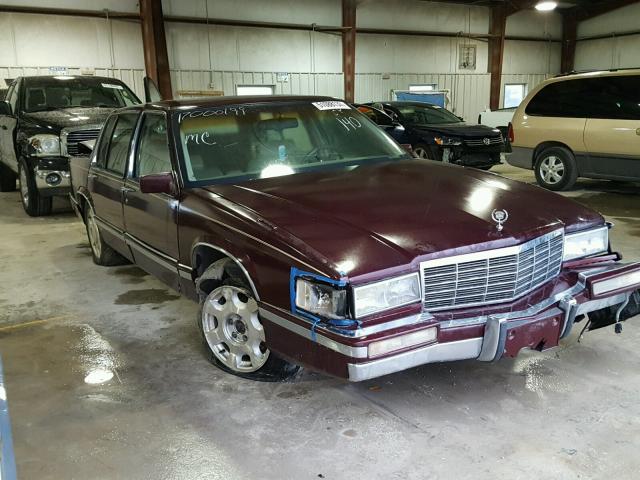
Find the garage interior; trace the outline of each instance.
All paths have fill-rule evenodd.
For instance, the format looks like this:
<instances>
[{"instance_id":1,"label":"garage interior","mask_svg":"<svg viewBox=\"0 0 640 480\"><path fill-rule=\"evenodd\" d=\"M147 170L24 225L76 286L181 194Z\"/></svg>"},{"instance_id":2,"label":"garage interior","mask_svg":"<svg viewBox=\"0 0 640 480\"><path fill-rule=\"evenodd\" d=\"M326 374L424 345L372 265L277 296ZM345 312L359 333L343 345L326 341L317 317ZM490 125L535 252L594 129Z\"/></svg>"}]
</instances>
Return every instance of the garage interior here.
<instances>
[{"instance_id":1,"label":"garage interior","mask_svg":"<svg viewBox=\"0 0 640 480\"><path fill-rule=\"evenodd\" d=\"M64 198L56 199L52 216L33 218L25 216L18 191L0 194L0 356L5 376L0 378L8 403L17 478L313 479L382 478L386 479L577 478L637 478L640 465L640 377L640 317L626 321L621 335L606 327L581 336L579 327L556 348L544 352L526 351L495 363L468 361L431 364L354 384L305 369L288 382L257 382L226 374L207 362L196 323L199 307L134 265L104 268L93 264L85 228ZM447 108L473 125L484 111L514 107L543 80L568 72L633 68L640 65L640 1L561 0L553 11L538 11L531 0L466 0L437 2L418 0L103 0L99 2L18 0L0 2L0 81L34 75L101 75L121 79L142 99L145 75L155 80L164 98L186 99L250 93L332 96L353 103L393 100L393 92L446 91ZM640 261L640 183L582 179L565 196L596 210L612 223L611 242L627 261ZM513 167L505 161L491 172L534 185L534 172ZM112 371L112 378L91 382L91 372Z\"/></svg>"}]
</instances>

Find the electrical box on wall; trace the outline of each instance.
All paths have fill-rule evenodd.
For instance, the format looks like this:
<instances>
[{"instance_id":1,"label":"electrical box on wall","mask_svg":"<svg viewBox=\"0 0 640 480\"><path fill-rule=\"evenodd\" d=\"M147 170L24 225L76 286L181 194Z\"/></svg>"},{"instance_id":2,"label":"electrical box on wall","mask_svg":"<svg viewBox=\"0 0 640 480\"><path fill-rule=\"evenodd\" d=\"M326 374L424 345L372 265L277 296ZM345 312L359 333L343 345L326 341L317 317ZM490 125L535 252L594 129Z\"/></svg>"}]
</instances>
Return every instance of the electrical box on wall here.
<instances>
[{"instance_id":1,"label":"electrical box on wall","mask_svg":"<svg viewBox=\"0 0 640 480\"><path fill-rule=\"evenodd\" d=\"M459 45L459 69L472 70L476 69L476 45Z\"/></svg>"}]
</instances>

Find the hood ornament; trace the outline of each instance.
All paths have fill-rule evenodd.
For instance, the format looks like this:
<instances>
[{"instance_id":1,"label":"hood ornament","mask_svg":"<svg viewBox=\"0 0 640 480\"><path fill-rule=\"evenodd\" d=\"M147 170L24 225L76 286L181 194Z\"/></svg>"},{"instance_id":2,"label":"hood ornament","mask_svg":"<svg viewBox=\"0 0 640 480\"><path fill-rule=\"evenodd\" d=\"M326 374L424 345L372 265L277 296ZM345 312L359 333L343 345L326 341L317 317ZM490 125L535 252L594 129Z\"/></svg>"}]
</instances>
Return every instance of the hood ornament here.
<instances>
[{"instance_id":1,"label":"hood ornament","mask_svg":"<svg viewBox=\"0 0 640 480\"><path fill-rule=\"evenodd\" d=\"M491 142L489 138L485 137L484 139L483 137L483 141L482 139L484 145L490 145Z\"/></svg>"},{"instance_id":2,"label":"hood ornament","mask_svg":"<svg viewBox=\"0 0 640 480\"><path fill-rule=\"evenodd\" d=\"M498 232L501 232L503 229L503 224L508 220L509 216L507 210L500 210L494 209L491 214L491 218L495 221L497 225L496 227Z\"/></svg>"}]
</instances>

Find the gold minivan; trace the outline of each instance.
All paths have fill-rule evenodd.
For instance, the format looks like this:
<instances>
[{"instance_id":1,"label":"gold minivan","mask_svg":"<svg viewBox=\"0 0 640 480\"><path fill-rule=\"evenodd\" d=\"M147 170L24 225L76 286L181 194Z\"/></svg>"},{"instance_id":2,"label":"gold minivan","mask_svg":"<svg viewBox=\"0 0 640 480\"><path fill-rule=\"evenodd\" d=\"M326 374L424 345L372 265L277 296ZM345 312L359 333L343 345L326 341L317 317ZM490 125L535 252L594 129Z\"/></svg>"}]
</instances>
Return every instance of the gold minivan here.
<instances>
[{"instance_id":1,"label":"gold minivan","mask_svg":"<svg viewBox=\"0 0 640 480\"><path fill-rule=\"evenodd\" d=\"M640 69L600 71L558 76L543 82L530 92L517 109L509 126L509 137L513 150L507 159L508 163L514 166L534 170L537 181L541 186L553 190L566 190L571 188L579 177L596 178L629 181L640 181Z\"/></svg>"}]
</instances>

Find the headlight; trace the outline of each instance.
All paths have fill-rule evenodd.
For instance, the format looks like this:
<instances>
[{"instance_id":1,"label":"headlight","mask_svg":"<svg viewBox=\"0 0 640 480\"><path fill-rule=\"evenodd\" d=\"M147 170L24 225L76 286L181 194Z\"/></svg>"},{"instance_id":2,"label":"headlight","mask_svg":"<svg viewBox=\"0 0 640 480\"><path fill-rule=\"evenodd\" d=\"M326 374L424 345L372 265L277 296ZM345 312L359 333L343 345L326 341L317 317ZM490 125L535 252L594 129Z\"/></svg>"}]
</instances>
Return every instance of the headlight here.
<instances>
[{"instance_id":1,"label":"headlight","mask_svg":"<svg viewBox=\"0 0 640 480\"><path fill-rule=\"evenodd\" d=\"M421 293L420 282L418 273L407 275L362 286L353 288L354 304L354 313L356 318L416 302L421 300Z\"/></svg>"},{"instance_id":2,"label":"headlight","mask_svg":"<svg viewBox=\"0 0 640 480\"><path fill-rule=\"evenodd\" d=\"M296 307L314 315L327 318L345 318L347 302L346 289L340 289L328 284L324 284L315 282L301 278L296 278L295 301Z\"/></svg>"},{"instance_id":3,"label":"headlight","mask_svg":"<svg viewBox=\"0 0 640 480\"><path fill-rule=\"evenodd\" d=\"M435 137L434 139L436 143L437 144L441 146L450 146L461 145L462 141L458 138L446 137L442 136L444 137Z\"/></svg>"},{"instance_id":4,"label":"headlight","mask_svg":"<svg viewBox=\"0 0 640 480\"><path fill-rule=\"evenodd\" d=\"M36 156L49 156L54 155L58 156L61 155L59 136L48 134L39 134L33 136L28 139L29 144L33 149Z\"/></svg>"},{"instance_id":5,"label":"headlight","mask_svg":"<svg viewBox=\"0 0 640 480\"><path fill-rule=\"evenodd\" d=\"M597 254L607 252L609 243L608 238L608 226L602 227L581 232L566 235L564 241L564 254L563 261L585 257Z\"/></svg>"}]
</instances>

